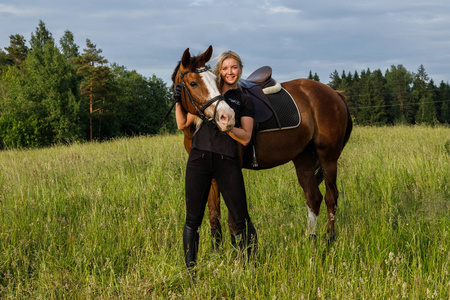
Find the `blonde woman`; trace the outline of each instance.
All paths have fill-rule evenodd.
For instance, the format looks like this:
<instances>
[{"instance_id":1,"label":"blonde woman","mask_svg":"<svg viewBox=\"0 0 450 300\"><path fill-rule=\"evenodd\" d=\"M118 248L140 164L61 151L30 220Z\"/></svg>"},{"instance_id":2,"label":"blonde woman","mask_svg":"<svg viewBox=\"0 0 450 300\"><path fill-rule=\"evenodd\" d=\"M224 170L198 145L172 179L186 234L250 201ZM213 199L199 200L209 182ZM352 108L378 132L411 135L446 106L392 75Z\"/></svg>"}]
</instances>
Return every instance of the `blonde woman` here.
<instances>
[{"instance_id":1,"label":"blonde woman","mask_svg":"<svg viewBox=\"0 0 450 300\"><path fill-rule=\"evenodd\" d=\"M223 53L218 57L214 72L217 76L218 86L226 101L235 110L235 128L225 133L204 122L193 137L192 145L187 164L185 182L186 204L186 221L183 232L183 243L186 267L190 270L196 265L199 239L198 229L202 222L212 178L216 179L219 189L238 230L238 234L234 237L240 249L246 249L248 254L253 254L257 248L257 233L249 217L244 181L238 158L238 142L246 146L251 138L253 127L254 108L251 100L241 92L238 86L238 82L242 74L243 65L241 59L235 52L229 51ZM182 130L192 125L194 118L183 109L181 105L176 104L176 117L178 128Z\"/></svg>"}]
</instances>

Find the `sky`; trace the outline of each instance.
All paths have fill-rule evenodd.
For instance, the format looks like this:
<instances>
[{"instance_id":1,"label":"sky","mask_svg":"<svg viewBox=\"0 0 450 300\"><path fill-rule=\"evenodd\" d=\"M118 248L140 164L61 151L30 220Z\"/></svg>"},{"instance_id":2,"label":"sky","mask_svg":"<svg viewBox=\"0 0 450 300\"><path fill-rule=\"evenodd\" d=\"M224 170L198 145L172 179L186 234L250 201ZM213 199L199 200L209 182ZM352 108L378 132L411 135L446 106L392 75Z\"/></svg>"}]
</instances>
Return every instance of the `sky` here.
<instances>
[{"instance_id":1,"label":"sky","mask_svg":"<svg viewBox=\"0 0 450 300\"><path fill-rule=\"evenodd\" d=\"M280 82L308 77L310 71L318 74L321 82L328 83L332 72L350 72L380 69L384 72L392 66L403 65L409 72L416 72L422 64L427 74L437 84L450 81L450 1L444 0L257 0L111 0L104 1L89 0L0 0L0 47L6 47L10 44L9 35L22 34L28 44L40 21L44 22L58 44L65 31L71 31L82 53L88 38L101 49L105 58L114 63L136 71L146 77L156 76L171 85L171 75L185 49L189 48L192 55L201 54L211 44L214 49L213 58L227 50L233 50L241 56L244 64L244 79L260 66L269 65L273 70L273 77Z\"/></svg>"}]
</instances>

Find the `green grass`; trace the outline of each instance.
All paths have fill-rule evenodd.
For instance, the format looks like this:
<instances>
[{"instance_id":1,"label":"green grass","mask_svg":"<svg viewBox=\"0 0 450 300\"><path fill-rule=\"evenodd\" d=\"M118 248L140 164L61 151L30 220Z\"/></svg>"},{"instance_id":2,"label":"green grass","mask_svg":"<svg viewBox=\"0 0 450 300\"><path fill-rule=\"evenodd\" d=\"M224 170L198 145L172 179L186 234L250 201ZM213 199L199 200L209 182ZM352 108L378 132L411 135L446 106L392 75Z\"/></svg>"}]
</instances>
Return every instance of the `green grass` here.
<instances>
[{"instance_id":1,"label":"green grass","mask_svg":"<svg viewBox=\"0 0 450 300\"><path fill-rule=\"evenodd\" d=\"M207 212L201 230L197 283L191 284L183 263L181 237L184 220L184 172L187 155L182 144L182 135L159 136L117 140L106 143L78 144L38 150L0 151L0 298L35 299L153 299L398 299L450 299L450 128L400 127L356 127L340 161L338 184L340 192L337 219L337 240L329 246L322 237L313 245L306 235L307 212L302 191L298 185L292 163L262 172L244 170L251 216L260 238L260 258L257 268L243 268L235 259L226 228L226 206L222 208L225 241L220 253L211 253ZM319 233L326 233L326 214L324 204L319 219Z\"/></svg>"}]
</instances>

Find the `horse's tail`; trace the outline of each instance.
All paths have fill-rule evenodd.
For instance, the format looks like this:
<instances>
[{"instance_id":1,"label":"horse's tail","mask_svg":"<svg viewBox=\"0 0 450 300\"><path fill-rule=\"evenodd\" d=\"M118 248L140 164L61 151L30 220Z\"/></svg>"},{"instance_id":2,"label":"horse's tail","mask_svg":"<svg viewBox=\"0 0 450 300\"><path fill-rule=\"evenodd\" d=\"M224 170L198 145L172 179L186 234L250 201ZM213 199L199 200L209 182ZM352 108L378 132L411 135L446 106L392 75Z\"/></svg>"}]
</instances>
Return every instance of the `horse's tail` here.
<instances>
[{"instance_id":1,"label":"horse's tail","mask_svg":"<svg viewBox=\"0 0 450 300\"><path fill-rule=\"evenodd\" d=\"M316 165L315 174L316 180L318 185L320 185L324 179L324 177L323 170L319 161L317 161Z\"/></svg>"},{"instance_id":2,"label":"horse's tail","mask_svg":"<svg viewBox=\"0 0 450 300\"><path fill-rule=\"evenodd\" d=\"M338 94L345 104L347 112L347 126L344 137L342 149L343 150L349 139L353 128L353 123L352 118L350 114L348 103L348 99L343 93L345 92L341 91L336 91L337 95ZM324 179L324 177L323 170L319 161L317 161L315 168L315 175L318 186Z\"/></svg>"},{"instance_id":3,"label":"horse's tail","mask_svg":"<svg viewBox=\"0 0 450 300\"><path fill-rule=\"evenodd\" d=\"M353 128L353 121L349 110L348 101L348 97L345 96L343 91L336 91L337 93L341 98L344 102L346 107L347 113L347 126L344 138L342 150L343 150L349 139Z\"/></svg>"}]
</instances>

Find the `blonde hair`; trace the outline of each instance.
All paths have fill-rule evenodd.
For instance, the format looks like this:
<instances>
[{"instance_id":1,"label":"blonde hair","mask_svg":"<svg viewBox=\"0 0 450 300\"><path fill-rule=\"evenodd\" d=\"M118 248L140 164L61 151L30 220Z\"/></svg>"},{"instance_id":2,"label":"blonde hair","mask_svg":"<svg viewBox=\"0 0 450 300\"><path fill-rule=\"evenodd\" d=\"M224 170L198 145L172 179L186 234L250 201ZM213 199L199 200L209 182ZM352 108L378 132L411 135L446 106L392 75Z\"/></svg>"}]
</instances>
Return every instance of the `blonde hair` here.
<instances>
[{"instance_id":1,"label":"blonde hair","mask_svg":"<svg viewBox=\"0 0 450 300\"><path fill-rule=\"evenodd\" d=\"M238 63L241 69L243 68L243 64L241 59L239 55L236 53L232 51L228 51L224 52L216 58L217 62L215 66L213 71L216 76L217 86L218 84L219 89L221 89L223 85L223 81L220 72L221 74L221 68L223 63L225 59L231 58L235 59ZM240 75L241 77L242 73L242 71ZM239 77L238 80L240 79Z\"/></svg>"}]
</instances>

